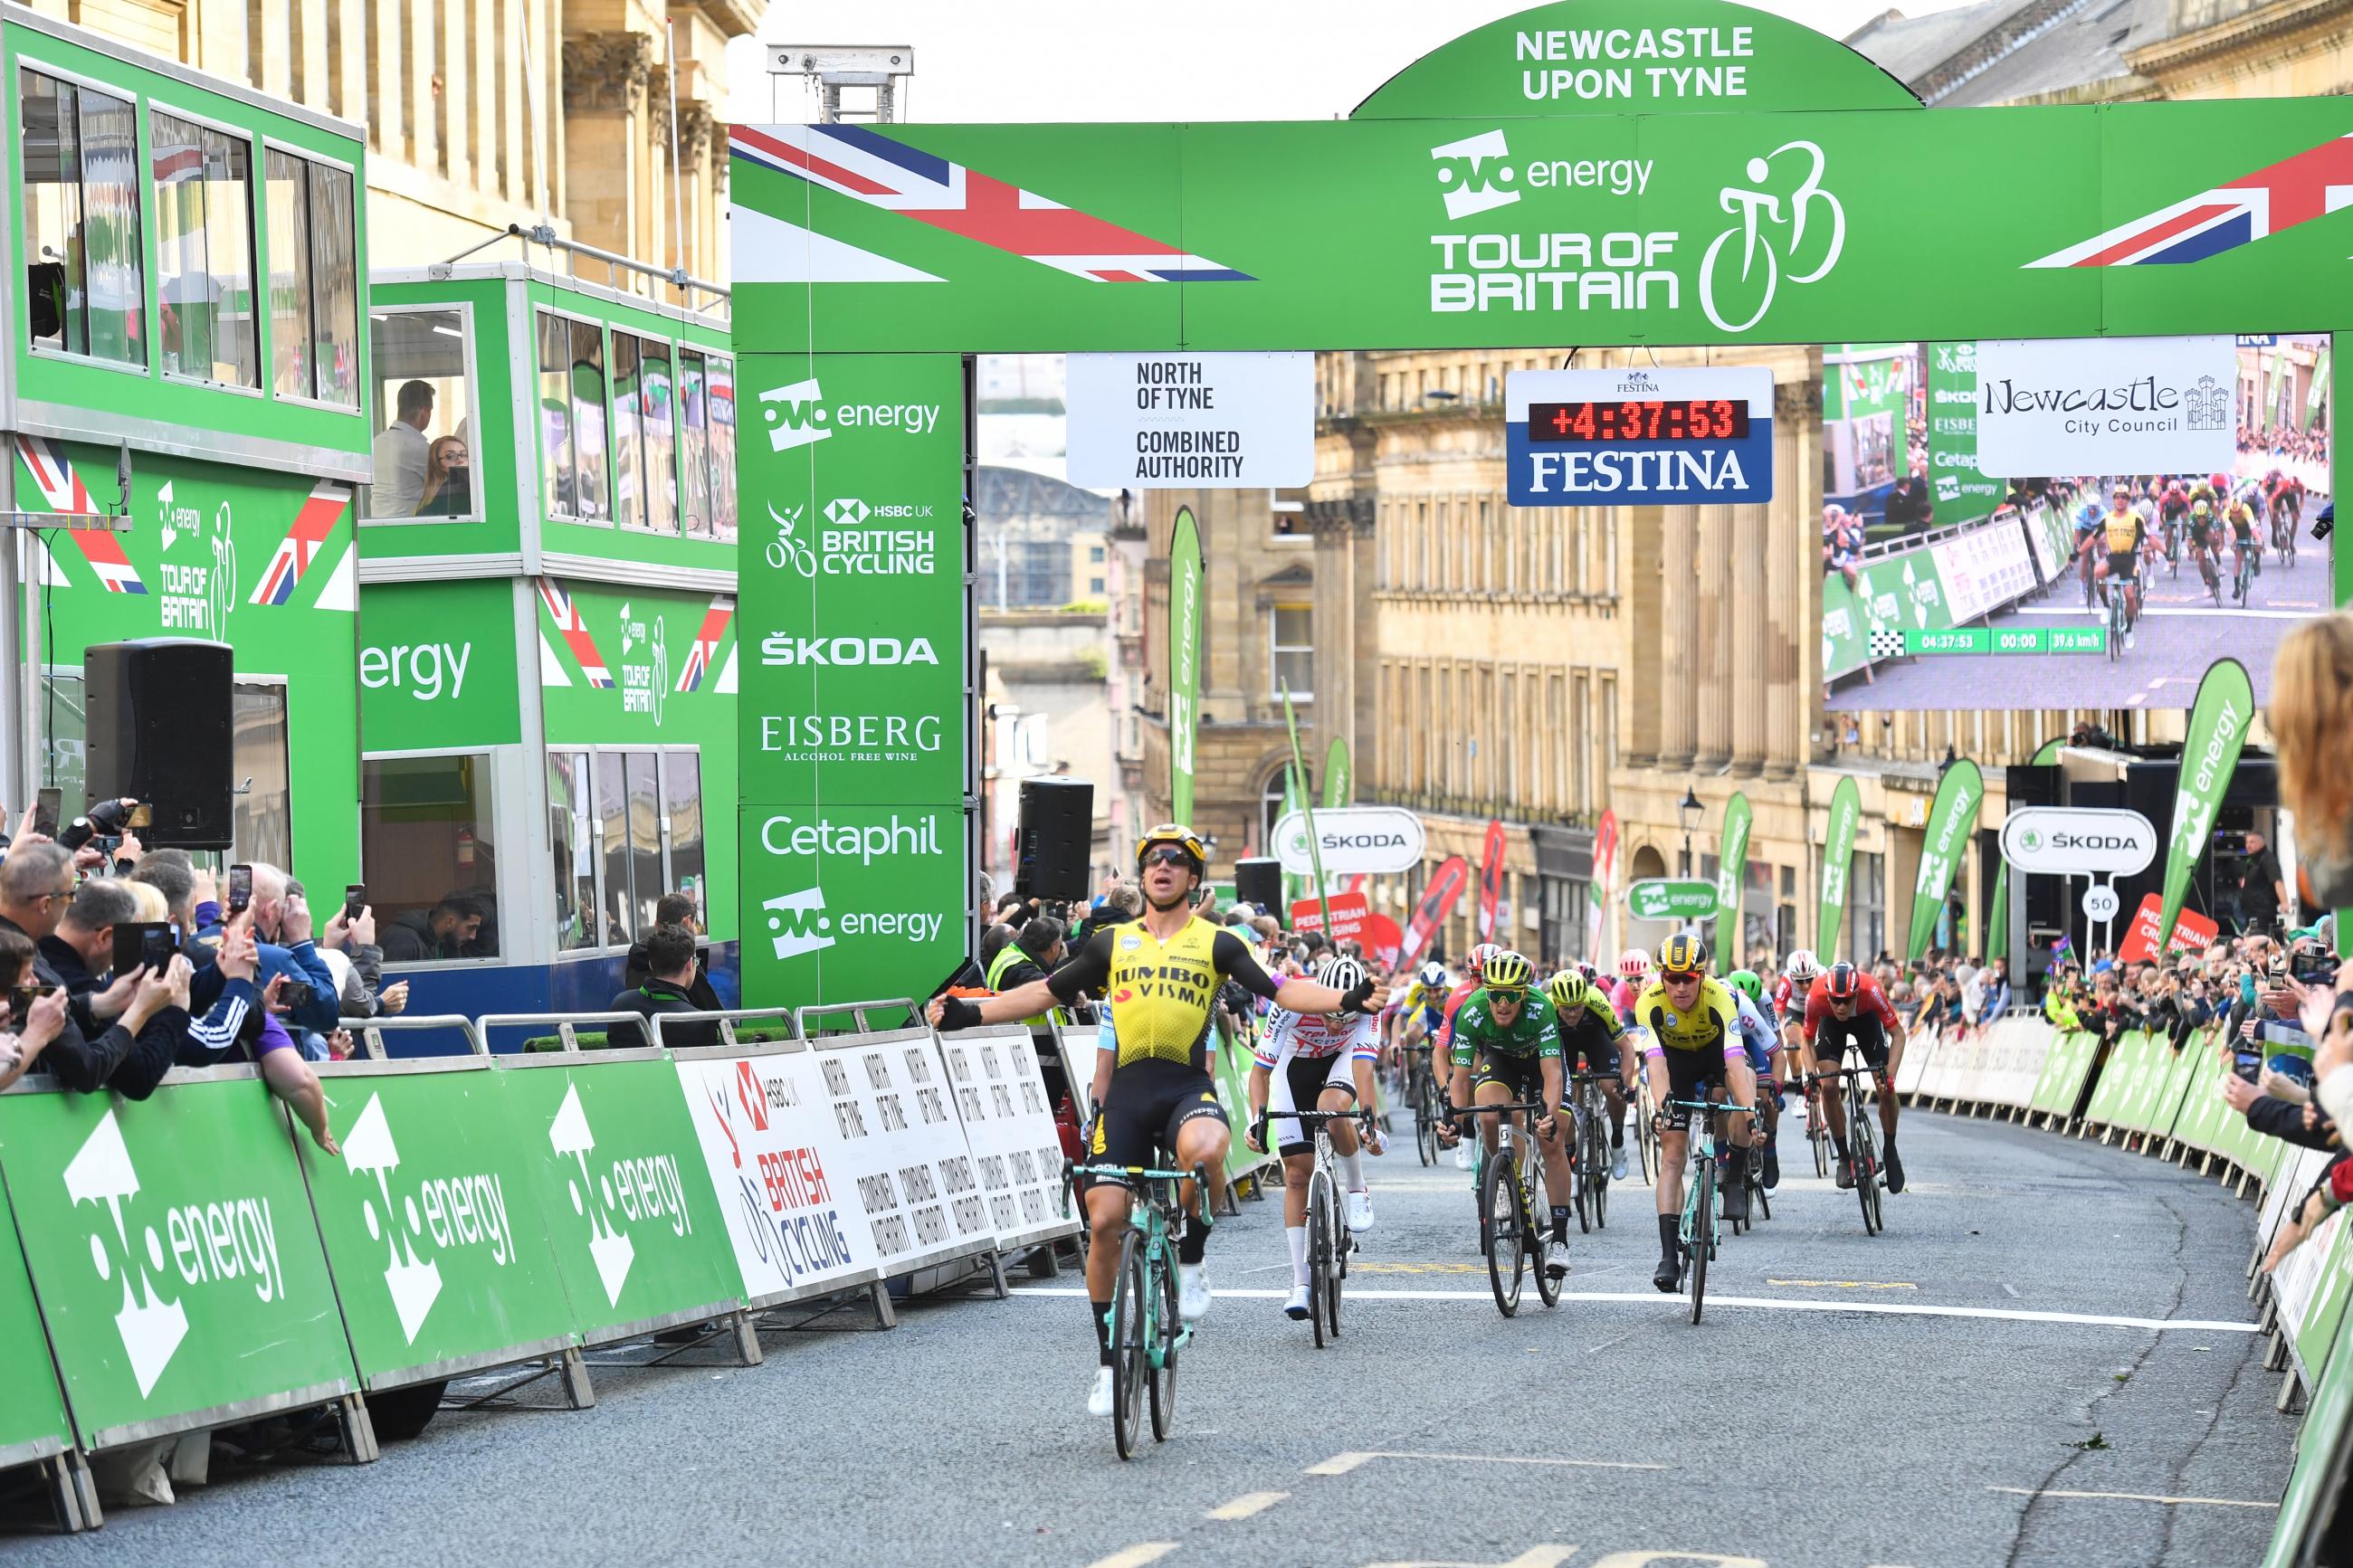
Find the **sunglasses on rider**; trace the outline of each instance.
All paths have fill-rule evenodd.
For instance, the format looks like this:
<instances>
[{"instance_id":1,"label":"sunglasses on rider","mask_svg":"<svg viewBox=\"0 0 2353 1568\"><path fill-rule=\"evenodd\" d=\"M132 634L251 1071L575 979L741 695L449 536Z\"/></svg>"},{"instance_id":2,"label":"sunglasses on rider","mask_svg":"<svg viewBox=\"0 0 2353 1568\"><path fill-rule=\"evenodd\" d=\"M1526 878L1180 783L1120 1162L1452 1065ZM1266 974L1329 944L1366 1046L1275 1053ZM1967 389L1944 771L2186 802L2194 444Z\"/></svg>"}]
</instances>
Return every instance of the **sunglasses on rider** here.
<instances>
[{"instance_id":1,"label":"sunglasses on rider","mask_svg":"<svg viewBox=\"0 0 2353 1568\"><path fill-rule=\"evenodd\" d=\"M1144 864L1148 867L1157 865L1167 865L1189 868L1191 864L1191 855L1180 846L1168 845L1156 847L1147 852L1144 858Z\"/></svg>"}]
</instances>

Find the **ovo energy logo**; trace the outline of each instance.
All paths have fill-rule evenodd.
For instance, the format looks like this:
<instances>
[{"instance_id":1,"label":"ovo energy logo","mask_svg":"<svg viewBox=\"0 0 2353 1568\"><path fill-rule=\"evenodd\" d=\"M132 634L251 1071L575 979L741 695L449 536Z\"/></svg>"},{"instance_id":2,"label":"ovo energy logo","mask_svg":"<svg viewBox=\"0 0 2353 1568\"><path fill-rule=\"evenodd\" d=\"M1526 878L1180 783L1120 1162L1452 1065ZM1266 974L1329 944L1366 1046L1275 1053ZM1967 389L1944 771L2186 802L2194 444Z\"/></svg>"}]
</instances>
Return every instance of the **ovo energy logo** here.
<instances>
[{"instance_id":1,"label":"ovo energy logo","mask_svg":"<svg viewBox=\"0 0 2353 1568\"><path fill-rule=\"evenodd\" d=\"M396 1205L390 1194L390 1173L402 1163L380 1097L373 1094L343 1142L344 1163L353 1175L375 1177L376 1200L361 1199L369 1240L386 1247L385 1284L406 1341L413 1344L442 1288L438 1260L420 1258L419 1247L428 1235L438 1251L459 1246L487 1246L494 1264L503 1268L515 1255L501 1178L491 1172L424 1180Z\"/></svg>"},{"instance_id":2,"label":"ovo energy logo","mask_svg":"<svg viewBox=\"0 0 2353 1568\"><path fill-rule=\"evenodd\" d=\"M833 431L826 426L827 414L820 402L822 395L818 379L811 378L761 393L762 415L770 426L769 438L773 451L781 452L828 438Z\"/></svg>"},{"instance_id":3,"label":"ovo energy logo","mask_svg":"<svg viewBox=\"0 0 2353 1568\"><path fill-rule=\"evenodd\" d=\"M768 912L767 925L772 933L773 956L779 960L794 958L831 947L836 940L830 933L832 921L822 913L826 907L822 888L812 888L765 900L761 907ZM814 914L815 935L809 931L810 916Z\"/></svg>"},{"instance_id":4,"label":"ovo energy logo","mask_svg":"<svg viewBox=\"0 0 2353 1568\"><path fill-rule=\"evenodd\" d=\"M1499 128L1433 148L1430 155L1439 163L1438 177L1448 218L1453 221L1516 203L1521 199L1521 191L1497 189L1514 182L1515 170L1500 161L1510 155L1504 133Z\"/></svg>"},{"instance_id":5,"label":"ovo energy logo","mask_svg":"<svg viewBox=\"0 0 2353 1568\"><path fill-rule=\"evenodd\" d=\"M122 1304L113 1318L142 1399L150 1395L189 1331L184 1300L163 1300L156 1281L164 1275L166 1234L174 1268L186 1287L252 1279L255 1296L263 1304L283 1300L287 1289L267 1197L187 1204L166 1210L164 1230L125 1220L125 1205L142 1188L114 1111L109 1109L67 1166L62 1176L71 1203L104 1202L112 1218L117 1245L110 1249L101 1230L90 1237L91 1261L101 1283L121 1277ZM133 1252L134 1230L142 1246Z\"/></svg>"},{"instance_id":6,"label":"ovo energy logo","mask_svg":"<svg viewBox=\"0 0 2353 1568\"><path fill-rule=\"evenodd\" d=\"M570 1085L549 1130L554 1153L575 1159L578 1173L566 1180L574 1212L588 1220L590 1228L589 1252L610 1306L616 1307L634 1259L635 1247L623 1220L657 1221L667 1216L673 1235L682 1237L692 1233L675 1157L666 1154L612 1161L608 1166L592 1173L588 1158L597 1146L574 1083Z\"/></svg>"}]
</instances>

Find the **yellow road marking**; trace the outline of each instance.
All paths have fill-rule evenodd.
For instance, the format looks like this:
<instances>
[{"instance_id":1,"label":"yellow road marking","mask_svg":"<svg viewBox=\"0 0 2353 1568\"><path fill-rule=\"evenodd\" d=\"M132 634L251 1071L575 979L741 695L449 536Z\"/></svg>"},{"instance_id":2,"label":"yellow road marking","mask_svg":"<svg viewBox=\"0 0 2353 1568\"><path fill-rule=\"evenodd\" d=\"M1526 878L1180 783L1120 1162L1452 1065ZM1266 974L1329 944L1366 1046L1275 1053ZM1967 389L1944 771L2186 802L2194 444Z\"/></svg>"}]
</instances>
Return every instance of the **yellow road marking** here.
<instances>
[{"instance_id":1,"label":"yellow road marking","mask_svg":"<svg viewBox=\"0 0 2353 1568\"><path fill-rule=\"evenodd\" d=\"M1472 1264L1465 1262L1356 1262L1349 1265L1349 1273L1387 1274L1482 1274L1486 1271L1484 1264Z\"/></svg>"},{"instance_id":2,"label":"yellow road marking","mask_svg":"<svg viewBox=\"0 0 2353 1568\"><path fill-rule=\"evenodd\" d=\"M2200 1497L2083 1490L2042 1490L2022 1488L1994 1486L1987 1489L1999 1493L2032 1497L2081 1500L2131 1500L2172 1505L2199 1505L2248 1508L2277 1510L2278 1502Z\"/></svg>"},{"instance_id":3,"label":"yellow road marking","mask_svg":"<svg viewBox=\"0 0 2353 1568\"><path fill-rule=\"evenodd\" d=\"M1917 1289L1918 1286L1912 1282L1843 1281L1778 1279L1767 1279L1767 1285L1810 1288L1859 1289Z\"/></svg>"},{"instance_id":4,"label":"yellow road marking","mask_svg":"<svg viewBox=\"0 0 2353 1568\"><path fill-rule=\"evenodd\" d=\"M1149 1542L1136 1544L1088 1563L1087 1568L1142 1568L1176 1550L1178 1544L1175 1542Z\"/></svg>"},{"instance_id":5,"label":"yellow road marking","mask_svg":"<svg viewBox=\"0 0 2353 1568\"><path fill-rule=\"evenodd\" d=\"M1244 1494L1206 1513L1208 1520L1229 1521L1249 1518L1288 1498L1291 1494L1285 1491L1261 1491Z\"/></svg>"}]
</instances>

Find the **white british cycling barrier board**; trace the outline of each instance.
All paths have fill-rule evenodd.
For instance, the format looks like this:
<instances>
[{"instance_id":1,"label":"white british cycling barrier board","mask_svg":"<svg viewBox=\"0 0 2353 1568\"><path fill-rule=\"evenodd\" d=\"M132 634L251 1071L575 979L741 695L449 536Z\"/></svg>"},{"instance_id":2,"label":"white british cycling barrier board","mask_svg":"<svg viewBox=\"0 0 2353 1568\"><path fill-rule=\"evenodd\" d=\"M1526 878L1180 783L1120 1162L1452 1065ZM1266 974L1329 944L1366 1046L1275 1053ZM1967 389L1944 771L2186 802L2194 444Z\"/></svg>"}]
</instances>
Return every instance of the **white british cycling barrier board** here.
<instances>
[{"instance_id":1,"label":"white british cycling barrier board","mask_svg":"<svg viewBox=\"0 0 2353 1568\"><path fill-rule=\"evenodd\" d=\"M840 1169L863 1203L880 1267L887 1276L996 1249L997 1242L968 1145L949 1099L948 1087L928 1029L912 1028L816 1042L827 1108L839 1142Z\"/></svg>"},{"instance_id":2,"label":"white british cycling barrier board","mask_svg":"<svg viewBox=\"0 0 2353 1568\"><path fill-rule=\"evenodd\" d=\"M939 1045L953 1098L1001 1251L1077 1233L1078 1221L1062 1215L1060 1194L1064 1151L1049 1103L1030 1031L1017 1025L941 1036Z\"/></svg>"},{"instance_id":3,"label":"white british cycling barrier board","mask_svg":"<svg viewBox=\"0 0 2353 1568\"><path fill-rule=\"evenodd\" d=\"M818 1057L803 1040L762 1045L679 1050L675 1066L697 1140L725 1215L730 1243L741 1271L747 1307L760 1309L872 1282L884 1275L877 1233L856 1180Z\"/></svg>"}]
</instances>

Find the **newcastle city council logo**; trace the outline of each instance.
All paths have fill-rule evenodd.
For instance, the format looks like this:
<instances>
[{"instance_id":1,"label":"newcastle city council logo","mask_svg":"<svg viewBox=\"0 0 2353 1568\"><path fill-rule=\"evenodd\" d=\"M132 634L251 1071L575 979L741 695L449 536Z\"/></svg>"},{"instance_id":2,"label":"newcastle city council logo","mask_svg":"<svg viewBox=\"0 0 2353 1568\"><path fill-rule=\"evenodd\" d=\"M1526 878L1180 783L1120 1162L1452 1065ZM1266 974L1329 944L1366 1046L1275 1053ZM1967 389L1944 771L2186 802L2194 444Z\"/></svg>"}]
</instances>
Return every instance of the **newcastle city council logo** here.
<instances>
[{"instance_id":1,"label":"newcastle city council logo","mask_svg":"<svg viewBox=\"0 0 2353 1568\"><path fill-rule=\"evenodd\" d=\"M2219 385L2212 375L2204 375L2183 394L2184 420L2187 429L2197 431L2217 431L2228 429L2231 426L2232 395L2230 388Z\"/></svg>"}]
</instances>

